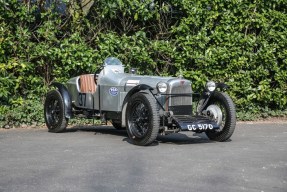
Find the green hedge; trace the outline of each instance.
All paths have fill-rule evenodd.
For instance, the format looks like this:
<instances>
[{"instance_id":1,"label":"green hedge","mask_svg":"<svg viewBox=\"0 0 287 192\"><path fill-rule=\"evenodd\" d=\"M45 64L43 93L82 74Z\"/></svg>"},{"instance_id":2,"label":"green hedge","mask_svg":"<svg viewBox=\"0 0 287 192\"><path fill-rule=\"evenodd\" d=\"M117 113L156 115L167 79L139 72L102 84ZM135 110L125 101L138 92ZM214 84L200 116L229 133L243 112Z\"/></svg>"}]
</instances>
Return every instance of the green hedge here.
<instances>
[{"instance_id":1,"label":"green hedge","mask_svg":"<svg viewBox=\"0 0 287 192\"><path fill-rule=\"evenodd\" d=\"M85 6L87 0L78 5L75 1L58 1L52 4L46 4L41 1L36 1L0 0L0 127L9 124L14 125L38 123L43 123L42 108L42 103L49 84L53 81L64 82L71 77L83 73L96 71L106 56L117 56L129 67L136 67L141 74L166 75L176 76L182 73L184 77L191 80L195 90L200 90L208 79L227 83L231 88L228 92L236 102L239 119L247 120L259 117L286 115L287 101L287 12L287 0L252 1L230 0L171 0L167 1L141 0L95 0Z\"/></svg>"}]
</instances>

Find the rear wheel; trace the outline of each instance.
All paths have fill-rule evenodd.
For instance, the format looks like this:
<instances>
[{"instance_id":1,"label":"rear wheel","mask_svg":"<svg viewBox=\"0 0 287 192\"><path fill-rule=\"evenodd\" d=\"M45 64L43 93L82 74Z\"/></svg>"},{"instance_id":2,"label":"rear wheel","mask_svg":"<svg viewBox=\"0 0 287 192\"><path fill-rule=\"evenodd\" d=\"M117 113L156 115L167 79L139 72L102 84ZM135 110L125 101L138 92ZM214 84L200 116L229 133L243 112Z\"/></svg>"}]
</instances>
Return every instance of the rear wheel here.
<instances>
[{"instance_id":1,"label":"rear wheel","mask_svg":"<svg viewBox=\"0 0 287 192\"><path fill-rule=\"evenodd\" d=\"M235 106L232 100L226 93L220 92L215 92L211 99L209 101L205 109L205 110L209 111L212 115L213 120L215 120L220 127L220 129L214 130L210 130L206 131L206 135L207 135L209 139L217 141L225 141L229 139L232 135L235 129L236 123L236 117Z\"/></svg>"},{"instance_id":2,"label":"rear wheel","mask_svg":"<svg viewBox=\"0 0 287 192\"><path fill-rule=\"evenodd\" d=\"M133 95L130 100L127 106L126 120L127 130L129 137L135 145L142 145L142 146L151 144L156 138L159 132L160 120L156 102L154 98L151 93L145 92L138 92Z\"/></svg>"},{"instance_id":3,"label":"rear wheel","mask_svg":"<svg viewBox=\"0 0 287 192\"><path fill-rule=\"evenodd\" d=\"M56 90L53 90L49 92L48 91L44 105L44 111L45 121L47 126L49 130L49 132L55 132L55 133L59 132L63 132L66 128L68 123L68 119L65 116L64 106L64 102L62 97L60 93Z\"/></svg>"}]
</instances>

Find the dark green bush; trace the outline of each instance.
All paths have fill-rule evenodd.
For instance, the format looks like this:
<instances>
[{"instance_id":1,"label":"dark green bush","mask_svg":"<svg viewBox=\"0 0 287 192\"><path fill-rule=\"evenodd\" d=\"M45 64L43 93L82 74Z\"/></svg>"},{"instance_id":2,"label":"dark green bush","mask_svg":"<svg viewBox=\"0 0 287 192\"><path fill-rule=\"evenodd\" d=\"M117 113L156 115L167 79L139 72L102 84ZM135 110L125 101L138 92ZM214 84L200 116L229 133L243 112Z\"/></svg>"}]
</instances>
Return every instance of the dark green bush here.
<instances>
[{"instance_id":1,"label":"dark green bush","mask_svg":"<svg viewBox=\"0 0 287 192\"><path fill-rule=\"evenodd\" d=\"M95 72L106 56L117 56L124 62L127 67L137 67L140 74L167 75L177 75L182 74L193 82L194 90L199 91L208 79L227 83L232 88L228 91L237 105L238 117L242 119L249 119L284 114L287 107L287 12L287 0L258 1L220 0L177 0L159 1L149 0L145 1L137 0L95 0L87 4L85 0L80 4L75 1L57 1L45 4L41 1L0 0L0 126L7 124L30 124L34 122L43 122L42 109L42 103L49 84L53 81L65 82L69 77L88 72Z\"/></svg>"}]
</instances>

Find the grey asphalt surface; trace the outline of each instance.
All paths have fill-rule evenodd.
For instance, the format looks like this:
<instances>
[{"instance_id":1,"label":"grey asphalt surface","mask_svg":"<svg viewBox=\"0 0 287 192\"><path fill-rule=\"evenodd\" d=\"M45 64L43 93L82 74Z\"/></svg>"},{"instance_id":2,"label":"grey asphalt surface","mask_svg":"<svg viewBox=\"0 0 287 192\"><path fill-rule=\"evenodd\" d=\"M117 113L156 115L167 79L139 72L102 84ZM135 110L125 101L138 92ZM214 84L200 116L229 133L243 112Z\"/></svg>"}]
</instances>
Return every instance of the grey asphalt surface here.
<instances>
[{"instance_id":1,"label":"grey asphalt surface","mask_svg":"<svg viewBox=\"0 0 287 192\"><path fill-rule=\"evenodd\" d=\"M261 192L287 192L287 123L281 124L238 124L231 141L222 143L209 141L204 134L195 134L191 132L158 137L158 141L153 146L141 147L130 144L125 131L119 131L109 127L93 127L71 128L68 132L59 134L48 133L46 129L24 129L0 130L0 192L7 192L19 191L24 192L41 191L46 192L53 191L97 191L120 192L153 191L157 192L170 191L209 191L232 192L236 191Z\"/></svg>"}]
</instances>

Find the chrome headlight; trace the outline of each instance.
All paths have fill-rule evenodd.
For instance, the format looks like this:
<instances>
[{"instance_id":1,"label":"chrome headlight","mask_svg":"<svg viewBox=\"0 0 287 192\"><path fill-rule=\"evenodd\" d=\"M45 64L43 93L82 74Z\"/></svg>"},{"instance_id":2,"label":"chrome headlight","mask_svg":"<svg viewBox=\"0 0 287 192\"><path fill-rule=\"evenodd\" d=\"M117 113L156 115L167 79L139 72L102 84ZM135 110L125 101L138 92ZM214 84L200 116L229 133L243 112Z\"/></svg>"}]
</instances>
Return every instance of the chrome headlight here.
<instances>
[{"instance_id":1,"label":"chrome headlight","mask_svg":"<svg viewBox=\"0 0 287 192\"><path fill-rule=\"evenodd\" d=\"M206 86L207 90L211 92L215 90L216 86L216 83L213 81L208 81L206 84Z\"/></svg>"},{"instance_id":2,"label":"chrome headlight","mask_svg":"<svg viewBox=\"0 0 287 192\"><path fill-rule=\"evenodd\" d=\"M163 93L167 91L167 84L163 82L159 82L157 85L157 88L160 93Z\"/></svg>"}]
</instances>

